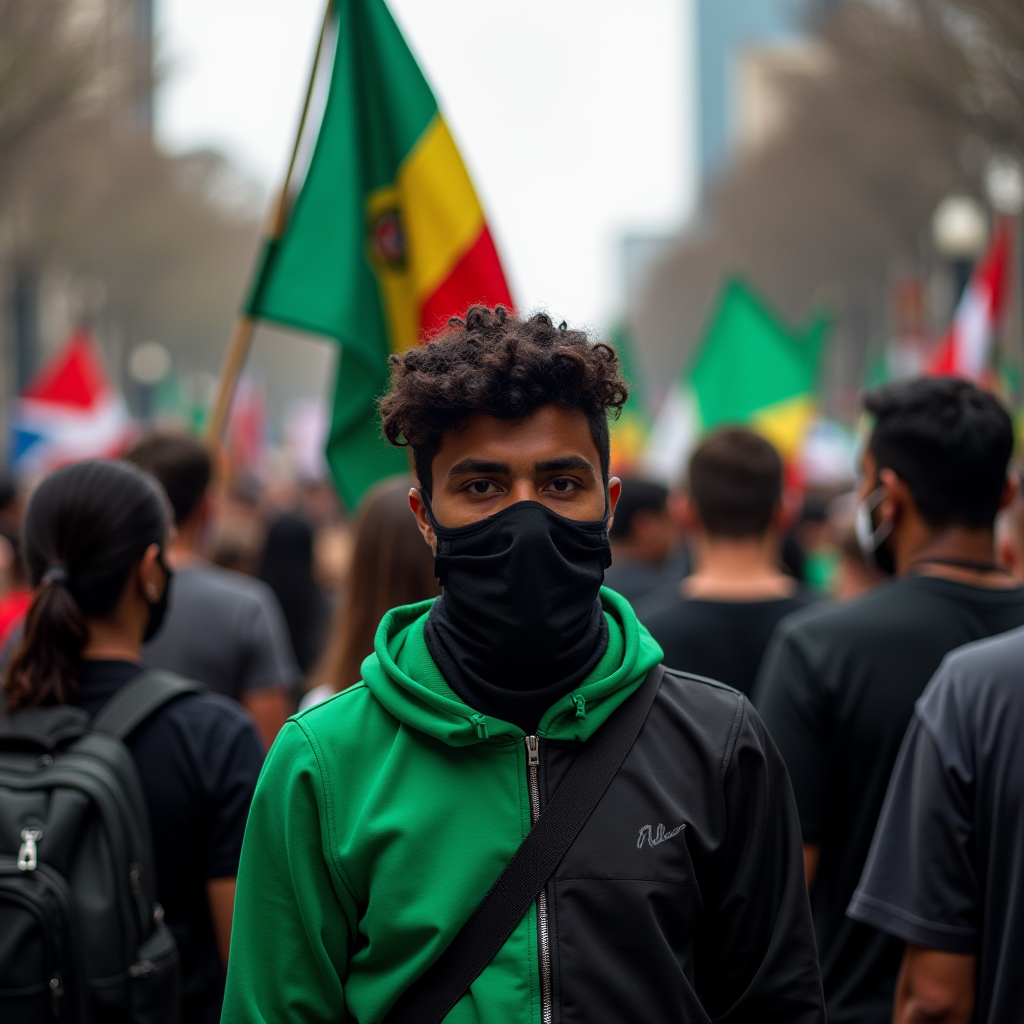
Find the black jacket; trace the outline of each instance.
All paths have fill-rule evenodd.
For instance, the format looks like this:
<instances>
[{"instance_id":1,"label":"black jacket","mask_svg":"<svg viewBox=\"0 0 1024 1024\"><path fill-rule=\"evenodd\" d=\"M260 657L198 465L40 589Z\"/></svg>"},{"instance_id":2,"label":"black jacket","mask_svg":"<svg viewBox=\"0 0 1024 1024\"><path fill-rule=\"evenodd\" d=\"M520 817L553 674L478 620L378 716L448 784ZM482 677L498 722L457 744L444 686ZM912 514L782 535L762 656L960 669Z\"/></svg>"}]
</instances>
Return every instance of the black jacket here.
<instances>
[{"instance_id":1,"label":"black jacket","mask_svg":"<svg viewBox=\"0 0 1024 1024\"><path fill-rule=\"evenodd\" d=\"M804 873L800 829L790 783L779 753L750 703L735 690L712 681L669 669L642 730L618 774L547 887L552 958L553 1022L628 1022L824 1022L824 1006ZM540 740L541 807L568 772L579 746ZM640 817L646 824L637 832L632 823Z\"/></svg>"}]
</instances>

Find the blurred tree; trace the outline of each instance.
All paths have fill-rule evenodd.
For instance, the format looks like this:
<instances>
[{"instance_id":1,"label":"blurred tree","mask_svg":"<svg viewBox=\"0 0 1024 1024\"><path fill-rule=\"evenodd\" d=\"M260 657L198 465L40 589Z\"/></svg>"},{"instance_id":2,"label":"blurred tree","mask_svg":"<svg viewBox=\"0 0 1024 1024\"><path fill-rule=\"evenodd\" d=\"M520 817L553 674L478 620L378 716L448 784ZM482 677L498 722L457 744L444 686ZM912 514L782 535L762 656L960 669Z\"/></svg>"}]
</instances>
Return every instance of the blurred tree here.
<instances>
[{"instance_id":1,"label":"blurred tree","mask_svg":"<svg viewBox=\"0 0 1024 1024\"><path fill-rule=\"evenodd\" d=\"M1008 147L1024 130L1019 72L1024 66L1024 4L1016 0L847 0L826 6L816 27L818 58L777 72L773 86L784 100L784 116L774 132L754 146L741 147L732 168L709 190L697 228L688 230L652 278L649 290L634 320L649 376L668 380L688 356L724 272L744 270L789 317L800 318L816 303L832 304L840 315L827 366L826 388L832 413L852 415L871 351L887 342L891 328L890 296L893 279L907 271L923 275L935 261L928 224L937 202L952 189L978 192L984 161L994 146Z\"/></svg>"},{"instance_id":2,"label":"blurred tree","mask_svg":"<svg viewBox=\"0 0 1024 1024\"><path fill-rule=\"evenodd\" d=\"M154 81L148 37L140 33L138 0L0 0L0 287L0 335L6 335L1 392L9 394L40 359L40 337L53 344L73 321L85 321L95 329L116 378L124 385L126 355L140 342L155 340L169 347L177 370L216 370L252 257L262 196L224 157L210 151L171 158L155 145L143 115Z\"/></svg>"},{"instance_id":3,"label":"blurred tree","mask_svg":"<svg viewBox=\"0 0 1024 1024\"><path fill-rule=\"evenodd\" d=\"M990 147L1021 153L1024 149L1024 5L1018 0L848 0L834 42L847 57L899 85L906 96L923 111L938 118L954 120L963 133L983 139Z\"/></svg>"},{"instance_id":4,"label":"blurred tree","mask_svg":"<svg viewBox=\"0 0 1024 1024\"><path fill-rule=\"evenodd\" d=\"M92 20L76 16L77 0L0 0L0 194L20 156L38 135L67 113L79 102L95 78L98 68L99 28Z\"/></svg>"}]
</instances>

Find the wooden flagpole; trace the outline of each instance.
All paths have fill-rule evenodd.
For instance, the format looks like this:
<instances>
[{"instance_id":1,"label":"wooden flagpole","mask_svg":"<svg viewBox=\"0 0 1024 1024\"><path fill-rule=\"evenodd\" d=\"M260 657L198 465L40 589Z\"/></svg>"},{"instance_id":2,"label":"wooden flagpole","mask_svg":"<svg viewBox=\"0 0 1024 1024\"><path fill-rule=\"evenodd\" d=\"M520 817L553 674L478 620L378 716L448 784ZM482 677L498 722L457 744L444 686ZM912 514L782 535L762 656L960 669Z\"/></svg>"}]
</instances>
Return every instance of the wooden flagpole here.
<instances>
[{"instance_id":1,"label":"wooden flagpole","mask_svg":"<svg viewBox=\"0 0 1024 1024\"><path fill-rule=\"evenodd\" d=\"M218 445L224 433L238 381L248 355L257 320L247 314L238 314L235 320L222 366L216 394L207 428L207 442L212 446ZM306 123L327 28L334 0L327 0L312 67L293 147L282 186L276 200L266 232L261 240L258 252L268 243L282 237L289 212L289 189Z\"/></svg>"}]
</instances>

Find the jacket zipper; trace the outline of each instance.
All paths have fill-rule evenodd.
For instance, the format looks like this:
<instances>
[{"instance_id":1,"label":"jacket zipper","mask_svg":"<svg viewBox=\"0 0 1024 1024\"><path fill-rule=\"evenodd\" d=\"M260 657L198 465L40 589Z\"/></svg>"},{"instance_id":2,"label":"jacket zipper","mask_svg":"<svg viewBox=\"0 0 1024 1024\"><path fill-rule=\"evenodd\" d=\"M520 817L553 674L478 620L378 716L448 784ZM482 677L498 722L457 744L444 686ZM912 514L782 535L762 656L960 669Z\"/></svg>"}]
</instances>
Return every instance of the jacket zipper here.
<instances>
[{"instance_id":1,"label":"jacket zipper","mask_svg":"<svg viewBox=\"0 0 1024 1024\"><path fill-rule=\"evenodd\" d=\"M541 1024L553 1024L551 969L551 956L546 887L539 892L537 899L538 934L541 992ZM525 738L531 821L531 826L536 824L541 812L539 786L539 738L535 735L529 735Z\"/></svg>"}]
</instances>

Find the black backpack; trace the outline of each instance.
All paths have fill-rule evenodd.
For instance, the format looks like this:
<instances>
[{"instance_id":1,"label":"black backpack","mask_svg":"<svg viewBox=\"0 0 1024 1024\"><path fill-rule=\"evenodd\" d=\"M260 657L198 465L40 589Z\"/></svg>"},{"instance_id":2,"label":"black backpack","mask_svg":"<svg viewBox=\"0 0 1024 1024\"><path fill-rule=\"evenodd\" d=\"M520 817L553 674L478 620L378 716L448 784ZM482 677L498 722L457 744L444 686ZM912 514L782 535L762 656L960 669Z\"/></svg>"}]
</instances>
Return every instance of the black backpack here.
<instances>
[{"instance_id":1,"label":"black backpack","mask_svg":"<svg viewBox=\"0 0 1024 1024\"><path fill-rule=\"evenodd\" d=\"M91 721L84 710L69 706L26 708L0 718L0 1020L6 1024L40 1024L48 1021L69 1024L176 1024L180 1019L180 968L176 943L155 900L155 882L148 813L133 757L122 740L156 711L180 695L202 691L201 685L167 673L148 671L120 689Z\"/></svg>"}]
</instances>

